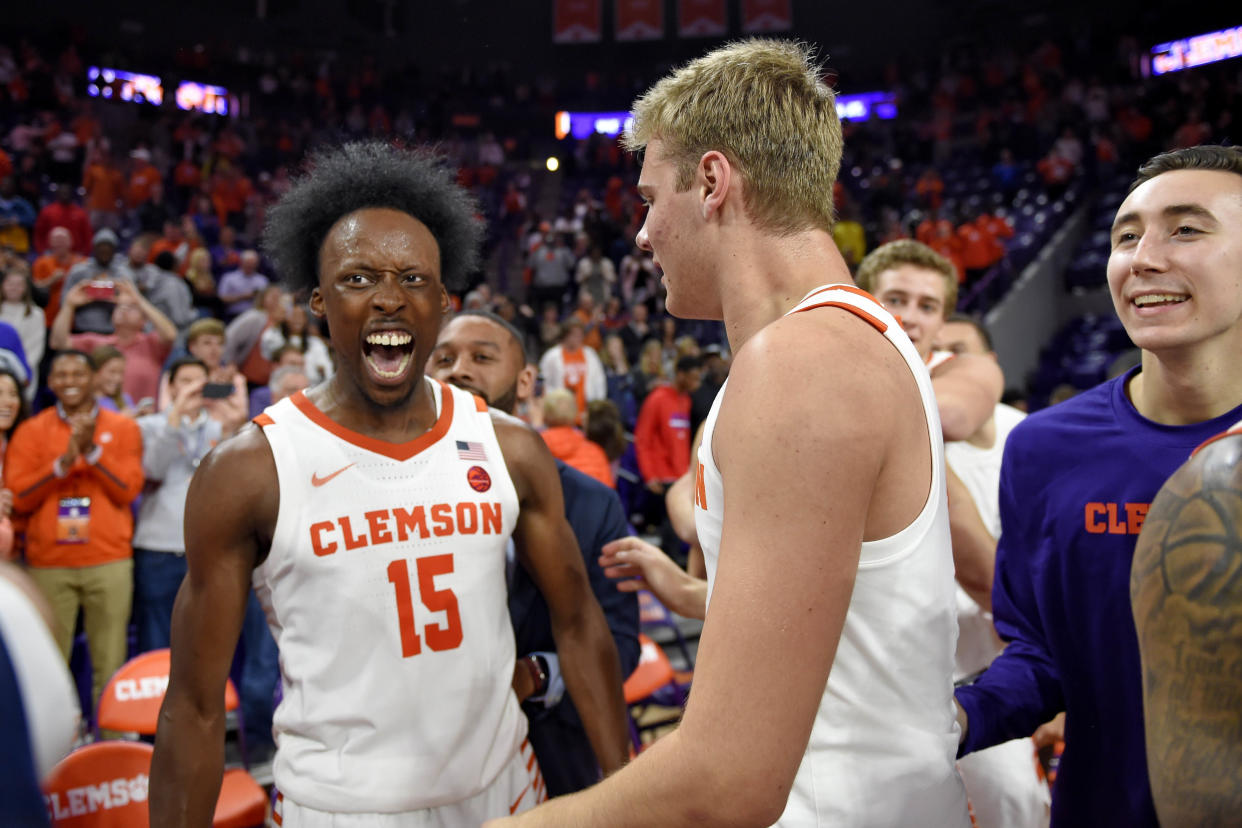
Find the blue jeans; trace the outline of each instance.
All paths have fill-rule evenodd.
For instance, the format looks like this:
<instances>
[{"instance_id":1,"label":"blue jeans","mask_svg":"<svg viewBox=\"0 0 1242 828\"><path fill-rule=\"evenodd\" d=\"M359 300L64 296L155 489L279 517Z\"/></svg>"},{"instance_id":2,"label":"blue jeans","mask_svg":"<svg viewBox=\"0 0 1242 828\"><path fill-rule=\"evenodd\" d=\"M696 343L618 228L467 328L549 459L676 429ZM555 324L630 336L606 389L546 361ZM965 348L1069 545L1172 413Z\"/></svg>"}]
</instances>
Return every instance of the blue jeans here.
<instances>
[{"instance_id":1,"label":"blue jeans","mask_svg":"<svg viewBox=\"0 0 1242 828\"><path fill-rule=\"evenodd\" d=\"M185 555L134 548L134 617L137 629L137 645L139 653L169 647L172 610L175 598L187 571Z\"/></svg>"},{"instance_id":2,"label":"blue jeans","mask_svg":"<svg viewBox=\"0 0 1242 828\"><path fill-rule=\"evenodd\" d=\"M277 646L271 634L264 614L252 589L249 595L239 644L243 650L239 691L247 748L250 755L273 744L272 727L275 691L280 678Z\"/></svg>"}]
</instances>

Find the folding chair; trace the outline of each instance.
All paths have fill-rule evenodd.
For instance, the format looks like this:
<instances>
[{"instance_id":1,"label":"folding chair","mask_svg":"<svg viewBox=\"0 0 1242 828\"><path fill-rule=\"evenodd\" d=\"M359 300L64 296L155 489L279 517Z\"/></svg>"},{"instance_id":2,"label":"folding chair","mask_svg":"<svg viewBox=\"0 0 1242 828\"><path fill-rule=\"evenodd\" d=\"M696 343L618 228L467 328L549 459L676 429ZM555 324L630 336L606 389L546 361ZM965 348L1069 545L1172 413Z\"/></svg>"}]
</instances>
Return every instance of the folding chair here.
<instances>
[{"instance_id":1,"label":"folding chair","mask_svg":"<svg viewBox=\"0 0 1242 828\"><path fill-rule=\"evenodd\" d=\"M98 727L105 729L150 736L156 733L159 711L165 696L170 668L170 650L162 649L142 654L130 660L118 670L108 682L101 695L97 717ZM213 828L245 828L264 824L268 805L267 795L244 768L228 768L224 772L221 790L213 820ZM231 681L225 681L225 711L236 711L240 705L240 699Z\"/></svg>"},{"instance_id":2,"label":"folding chair","mask_svg":"<svg viewBox=\"0 0 1242 828\"><path fill-rule=\"evenodd\" d=\"M629 727L634 753L640 752L644 746L641 739L641 731L646 731L674 723L680 718L680 714L639 725L638 718L647 707L655 705L684 708L686 697L684 690L676 681L676 674L667 656L661 647L647 636L640 633L638 637L641 649L638 665L622 686L629 716Z\"/></svg>"},{"instance_id":3,"label":"folding chair","mask_svg":"<svg viewBox=\"0 0 1242 828\"><path fill-rule=\"evenodd\" d=\"M114 740L91 743L74 751L56 765L44 782L43 788L49 815L55 828L145 828L149 827L148 808L148 782L153 748L147 743Z\"/></svg>"}]
</instances>

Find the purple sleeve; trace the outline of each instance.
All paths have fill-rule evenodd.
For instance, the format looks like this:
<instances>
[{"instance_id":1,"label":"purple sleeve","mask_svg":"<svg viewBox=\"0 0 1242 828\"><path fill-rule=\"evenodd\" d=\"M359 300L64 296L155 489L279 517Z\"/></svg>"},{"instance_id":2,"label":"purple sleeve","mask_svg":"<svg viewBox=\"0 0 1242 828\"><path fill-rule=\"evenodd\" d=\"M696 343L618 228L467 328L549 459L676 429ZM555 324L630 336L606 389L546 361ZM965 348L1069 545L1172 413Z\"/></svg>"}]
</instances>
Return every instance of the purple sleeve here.
<instances>
[{"instance_id":1,"label":"purple sleeve","mask_svg":"<svg viewBox=\"0 0 1242 828\"><path fill-rule=\"evenodd\" d=\"M1047 645L1037 597L1038 584L1035 573L1040 569L1045 552L1039 544L1043 535L1038 526L1039 503L1024 483L1039 464L1032 457L1029 467L1013 436L1006 447L1000 480L999 503L1003 532L998 544L992 597L994 625L1007 646L975 683L958 689L955 696L968 716L967 735L958 754L962 755L1013 739L1030 736L1037 728L1065 708L1060 676Z\"/></svg>"}]
</instances>

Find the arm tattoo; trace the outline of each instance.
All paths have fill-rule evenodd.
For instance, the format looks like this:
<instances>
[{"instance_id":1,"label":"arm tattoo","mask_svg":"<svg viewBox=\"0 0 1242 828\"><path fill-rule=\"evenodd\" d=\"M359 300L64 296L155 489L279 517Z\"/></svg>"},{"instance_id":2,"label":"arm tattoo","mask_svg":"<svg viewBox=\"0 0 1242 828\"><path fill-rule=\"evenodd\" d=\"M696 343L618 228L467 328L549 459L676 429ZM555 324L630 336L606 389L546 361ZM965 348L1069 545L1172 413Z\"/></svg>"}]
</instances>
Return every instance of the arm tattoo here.
<instances>
[{"instance_id":1,"label":"arm tattoo","mask_svg":"<svg viewBox=\"0 0 1242 828\"><path fill-rule=\"evenodd\" d=\"M1141 650L1148 768L1154 799L1162 825L1227 825L1242 815L1242 436L1222 438L1206 446L1165 483L1146 517L1133 561L1131 584L1132 607Z\"/></svg>"}]
</instances>

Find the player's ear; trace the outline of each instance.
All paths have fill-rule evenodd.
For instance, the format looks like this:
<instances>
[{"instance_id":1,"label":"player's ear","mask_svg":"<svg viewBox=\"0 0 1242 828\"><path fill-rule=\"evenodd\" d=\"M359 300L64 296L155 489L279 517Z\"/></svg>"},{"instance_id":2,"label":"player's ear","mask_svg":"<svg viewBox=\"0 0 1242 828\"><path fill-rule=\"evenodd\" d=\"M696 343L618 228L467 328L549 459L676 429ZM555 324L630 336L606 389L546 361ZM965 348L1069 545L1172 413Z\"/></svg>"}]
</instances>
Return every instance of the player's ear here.
<instances>
[{"instance_id":1,"label":"player's ear","mask_svg":"<svg viewBox=\"0 0 1242 828\"><path fill-rule=\"evenodd\" d=\"M537 372L537 366L527 363L518 374L516 384L516 396L517 400L522 401L528 400L533 396Z\"/></svg>"},{"instance_id":2,"label":"player's ear","mask_svg":"<svg viewBox=\"0 0 1242 828\"><path fill-rule=\"evenodd\" d=\"M450 312L452 307L447 290L442 283L440 287L441 297L441 314L446 315Z\"/></svg>"},{"instance_id":3,"label":"player's ear","mask_svg":"<svg viewBox=\"0 0 1242 828\"><path fill-rule=\"evenodd\" d=\"M317 286L311 290L309 301L309 307L311 312L316 318L321 319L325 316L324 298L320 288Z\"/></svg>"},{"instance_id":4,"label":"player's ear","mask_svg":"<svg viewBox=\"0 0 1242 828\"><path fill-rule=\"evenodd\" d=\"M700 194L702 214L706 220L722 210L732 183L732 168L727 157L721 151L713 150L704 154L699 161L696 176Z\"/></svg>"}]
</instances>

